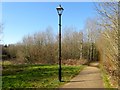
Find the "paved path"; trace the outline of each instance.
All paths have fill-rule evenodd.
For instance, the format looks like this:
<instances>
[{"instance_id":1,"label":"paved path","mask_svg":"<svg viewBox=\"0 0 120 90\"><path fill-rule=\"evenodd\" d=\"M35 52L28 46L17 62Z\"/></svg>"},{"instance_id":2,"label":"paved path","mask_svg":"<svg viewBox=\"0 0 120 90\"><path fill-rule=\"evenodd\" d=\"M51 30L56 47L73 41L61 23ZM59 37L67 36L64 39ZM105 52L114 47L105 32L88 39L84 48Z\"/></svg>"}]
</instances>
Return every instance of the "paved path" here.
<instances>
[{"instance_id":1,"label":"paved path","mask_svg":"<svg viewBox=\"0 0 120 90\"><path fill-rule=\"evenodd\" d=\"M83 68L83 72L82 70L79 75L75 77L68 83L61 87L64 88L104 88L103 82L102 79L100 72L100 69L96 67L88 66L84 69Z\"/></svg>"}]
</instances>

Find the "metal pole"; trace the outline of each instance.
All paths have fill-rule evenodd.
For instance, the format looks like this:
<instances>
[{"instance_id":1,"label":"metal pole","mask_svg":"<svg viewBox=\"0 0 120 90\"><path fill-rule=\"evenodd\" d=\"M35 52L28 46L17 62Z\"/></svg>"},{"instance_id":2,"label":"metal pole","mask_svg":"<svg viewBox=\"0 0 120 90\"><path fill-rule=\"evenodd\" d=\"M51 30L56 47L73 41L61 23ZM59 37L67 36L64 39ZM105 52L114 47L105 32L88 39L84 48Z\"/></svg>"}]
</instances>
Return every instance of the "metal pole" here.
<instances>
[{"instance_id":1,"label":"metal pole","mask_svg":"<svg viewBox=\"0 0 120 90\"><path fill-rule=\"evenodd\" d=\"M61 77L61 14L59 14L59 79L60 83L62 78Z\"/></svg>"}]
</instances>

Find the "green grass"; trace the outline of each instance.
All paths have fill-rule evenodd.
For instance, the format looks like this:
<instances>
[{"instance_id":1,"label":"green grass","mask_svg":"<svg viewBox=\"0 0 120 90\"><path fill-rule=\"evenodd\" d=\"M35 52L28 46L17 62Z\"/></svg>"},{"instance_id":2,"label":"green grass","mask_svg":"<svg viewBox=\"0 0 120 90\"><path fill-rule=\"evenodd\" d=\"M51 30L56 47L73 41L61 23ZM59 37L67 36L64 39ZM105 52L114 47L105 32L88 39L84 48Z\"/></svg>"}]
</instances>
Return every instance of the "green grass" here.
<instances>
[{"instance_id":1,"label":"green grass","mask_svg":"<svg viewBox=\"0 0 120 90\"><path fill-rule=\"evenodd\" d=\"M3 70L2 75L3 73L2 79L3 83L2 81L2 87L5 88L33 88L33 87L36 88L54 88L59 87L65 83L67 82L59 82L58 79L58 65L3 65ZM85 66L62 66L62 80L64 81L68 81L80 72L84 67Z\"/></svg>"},{"instance_id":2,"label":"green grass","mask_svg":"<svg viewBox=\"0 0 120 90\"><path fill-rule=\"evenodd\" d=\"M109 90L110 87L111 89L112 87L109 80L109 76L102 66L100 64L100 67L101 71L104 84L105 88L108 88L108 89Z\"/></svg>"},{"instance_id":3,"label":"green grass","mask_svg":"<svg viewBox=\"0 0 120 90\"><path fill-rule=\"evenodd\" d=\"M117 88L113 88L110 83L109 79L109 75L104 71L103 70L102 75L103 79L105 88L107 89L105 90L117 90Z\"/></svg>"},{"instance_id":4,"label":"green grass","mask_svg":"<svg viewBox=\"0 0 120 90\"><path fill-rule=\"evenodd\" d=\"M109 77L104 71L103 74L102 74L105 87L106 88L112 88L108 78Z\"/></svg>"}]
</instances>

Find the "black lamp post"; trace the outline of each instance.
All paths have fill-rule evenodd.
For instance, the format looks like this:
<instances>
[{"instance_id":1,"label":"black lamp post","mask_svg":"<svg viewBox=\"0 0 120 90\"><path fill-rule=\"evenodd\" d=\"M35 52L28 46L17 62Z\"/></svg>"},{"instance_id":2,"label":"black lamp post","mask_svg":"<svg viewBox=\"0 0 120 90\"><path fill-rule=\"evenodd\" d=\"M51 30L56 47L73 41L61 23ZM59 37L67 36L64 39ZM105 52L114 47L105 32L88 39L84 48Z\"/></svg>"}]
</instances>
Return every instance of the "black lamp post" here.
<instances>
[{"instance_id":1,"label":"black lamp post","mask_svg":"<svg viewBox=\"0 0 120 90\"><path fill-rule=\"evenodd\" d=\"M64 9L60 6L62 5L60 5L56 8L59 16L59 76L58 76L60 83L61 81L61 16Z\"/></svg>"}]
</instances>

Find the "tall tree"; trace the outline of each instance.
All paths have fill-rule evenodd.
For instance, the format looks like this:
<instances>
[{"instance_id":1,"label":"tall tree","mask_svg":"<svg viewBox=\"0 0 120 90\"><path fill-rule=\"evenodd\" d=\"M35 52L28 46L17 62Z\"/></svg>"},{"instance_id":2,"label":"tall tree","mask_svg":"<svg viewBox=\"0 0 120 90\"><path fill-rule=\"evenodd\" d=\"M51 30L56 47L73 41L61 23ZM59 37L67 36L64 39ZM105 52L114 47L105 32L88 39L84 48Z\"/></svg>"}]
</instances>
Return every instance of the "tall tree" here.
<instances>
[{"instance_id":1,"label":"tall tree","mask_svg":"<svg viewBox=\"0 0 120 90\"><path fill-rule=\"evenodd\" d=\"M96 18L88 18L85 25L86 34L87 38L88 46L88 60L92 61L91 60L93 61L95 58L96 52L95 43L99 35L99 31L97 23L98 23Z\"/></svg>"},{"instance_id":2,"label":"tall tree","mask_svg":"<svg viewBox=\"0 0 120 90\"><path fill-rule=\"evenodd\" d=\"M118 52L118 44L119 46L118 39L119 41L118 37L119 35L118 30L119 32L118 25L119 9L118 9L120 6L119 7L118 2L103 2L101 3L100 3L96 5L96 9L99 14L99 26L101 29L101 34L99 39L98 40L98 44L97 44L99 49L100 55L102 58L101 59L105 69L107 69L105 70L110 72L108 73L112 76L116 76L116 78L119 76L115 75L118 73L116 72L119 64L118 61L119 61L118 58L119 55L118 54L119 50Z\"/></svg>"}]
</instances>

